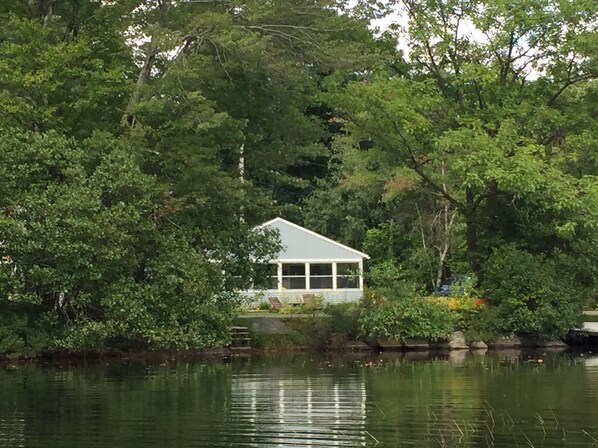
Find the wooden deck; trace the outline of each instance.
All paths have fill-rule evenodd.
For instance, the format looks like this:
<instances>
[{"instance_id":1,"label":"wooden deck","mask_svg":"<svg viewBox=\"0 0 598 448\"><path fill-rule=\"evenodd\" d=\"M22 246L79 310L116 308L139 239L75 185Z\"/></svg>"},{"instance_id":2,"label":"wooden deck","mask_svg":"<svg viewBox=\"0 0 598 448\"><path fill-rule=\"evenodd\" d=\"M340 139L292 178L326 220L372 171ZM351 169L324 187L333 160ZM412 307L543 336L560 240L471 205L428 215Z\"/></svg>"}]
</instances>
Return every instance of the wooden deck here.
<instances>
[{"instance_id":1,"label":"wooden deck","mask_svg":"<svg viewBox=\"0 0 598 448\"><path fill-rule=\"evenodd\" d=\"M590 336L598 336L598 322L584 322L581 330L585 333L586 333Z\"/></svg>"},{"instance_id":2,"label":"wooden deck","mask_svg":"<svg viewBox=\"0 0 598 448\"><path fill-rule=\"evenodd\" d=\"M589 322L587 321L582 323L582 328L574 329L574 331L586 334L589 336L598 336L598 322ZM598 317L598 311L584 311L584 316Z\"/></svg>"}]
</instances>

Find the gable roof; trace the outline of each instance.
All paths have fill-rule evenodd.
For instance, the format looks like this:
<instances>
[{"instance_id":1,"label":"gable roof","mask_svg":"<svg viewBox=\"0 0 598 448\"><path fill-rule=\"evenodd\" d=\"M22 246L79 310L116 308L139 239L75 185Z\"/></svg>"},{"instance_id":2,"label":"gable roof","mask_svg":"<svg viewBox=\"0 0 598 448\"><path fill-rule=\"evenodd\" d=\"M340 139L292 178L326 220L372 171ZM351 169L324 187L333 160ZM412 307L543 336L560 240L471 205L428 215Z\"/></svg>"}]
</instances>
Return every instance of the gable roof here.
<instances>
[{"instance_id":1,"label":"gable roof","mask_svg":"<svg viewBox=\"0 0 598 448\"><path fill-rule=\"evenodd\" d=\"M279 231L283 249L279 255L280 260L288 259L289 260L315 260L319 259L326 260L342 260L370 258L367 254L363 253L296 224L279 217L278 217L256 227L259 228L269 227Z\"/></svg>"}]
</instances>

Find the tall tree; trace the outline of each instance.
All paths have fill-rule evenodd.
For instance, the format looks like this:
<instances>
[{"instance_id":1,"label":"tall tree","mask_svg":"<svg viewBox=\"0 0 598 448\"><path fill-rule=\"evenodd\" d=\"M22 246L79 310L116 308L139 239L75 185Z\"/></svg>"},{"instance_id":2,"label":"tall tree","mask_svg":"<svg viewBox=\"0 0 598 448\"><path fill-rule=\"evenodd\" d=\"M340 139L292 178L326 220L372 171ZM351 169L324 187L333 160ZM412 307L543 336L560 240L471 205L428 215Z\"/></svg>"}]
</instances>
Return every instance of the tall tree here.
<instances>
[{"instance_id":1,"label":"tall tree","mask_svg":"<svg viewBox=\"0 0 598 448\"><path fill-rule=\"evenodd\" d=\"M142 68L127 115L134 125L154 134L152 140L159 141L157 127L169 127L177 120L177 146L170 141L168 151L159 150L164 167L170 158L188 159L188 153L203 140L214 139L208 144L217 151L220 167L231 176L235 176L242 147L245 167L244 188L253 200L243 208L247 220L254 222L264 218L260 210L270 210L272 200L283 204L296 201L294 194L305 189L313 171L318 169L319 157L325 154L326 124L322 116L312 112L320 102L316 94L326 80L370 67L375 62L375 44L367 28L367 16L359 19L340 13L344 3L330 0L315 0L310 2L296 1L250 2L193 2L161 3L155 8L140 11L139 38L145 37L148 43L140 48ZM200 118L192 116L199 108L205 112ZM155 108L167 107L170 117ZM192 134L186 139L182 125ZM212 111L213 121L206 114L208 109Z\"/></svg>"},{"instance_id":2,"label":"tall tree","mask_svg":"<svg viewBox=\"0 0 598 448\"><path fill-rule=\"evenodd\" d=\"M0 13L3 18L3 26L0 32L0 113L4 124L42 132L52 129L82 138L89 136L94 129L114 131L123 108L132 72L135 68L123 34L129 23L124 19L130 11L129 1L109 4L79 0L57 1L39 1L34 2L6 2L1 6Z\"/></svg>"},{"instance_id":3,"label":"tall tree","mask_svg":"<svg viewBox=\"0 0 598 448\"><path fill-rule=\"evenodd\" d=\"M579 172L570 161L586 153L588 142L580 135L587 135L596 124L587 105L579 116L570 113L580 99L595 90L595 79L598 75L594 7L588 2L576 1L553 4L532 0L497 2L447 0L399 3L408 20L408 32L399 34L409 45L409 70L396 72L391 69L350 84L338 102L338 112L353 141L369 140L371 157L380 159L379 170L393 177L393 167L406 167L416 174L421 186L459 212L465 221L470 270L479 273L482 261L496 243L494 232L507 239L514 237L507 228L500 229L501 214L515 215L517 207L528 205L542 212L556 238L568 239L577 231L593 231L596 220L596 172Z\"/></svg>"},{"instance_id":4,"label":"tall tree","mask_svg":"<svg viewBox=\"0 0 598 448\"><path fill-rule=\"evenodd\" d=\"M237 291L253 280L255 259L272 255L274 238L252 232L252 226L291 201L292 195L304 188L312 170L301 168L326 152L326 121L313 111L321 105L316 93L326 80L364 69L374 62L365 52L375 46L365 16L349 16L342 3L330 0L251 2L146 1L26 0L0 5L5 25L0 32L0 113L2 117L2 167L0 215L2 228L3 286L0 311L32 319L31 327L50 327L56 348L97 348L118 343L157 347L213 344L224 337ZM245 179L239 179L238 165L242 149L246 167ZM12 339L26 341L26 333Z\"/></svg>"}]
</instances>

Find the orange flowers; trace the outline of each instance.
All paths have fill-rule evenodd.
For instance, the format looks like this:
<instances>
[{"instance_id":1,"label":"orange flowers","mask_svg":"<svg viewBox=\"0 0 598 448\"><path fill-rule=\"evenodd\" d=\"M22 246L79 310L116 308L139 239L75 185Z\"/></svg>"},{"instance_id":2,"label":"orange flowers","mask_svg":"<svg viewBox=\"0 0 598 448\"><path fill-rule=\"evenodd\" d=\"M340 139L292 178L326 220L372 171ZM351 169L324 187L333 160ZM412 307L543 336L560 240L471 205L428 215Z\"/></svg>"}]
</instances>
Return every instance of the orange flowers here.
<instances>
[{"instance_id":1,"label":"orange flowers","mask_svg":"<svg viewBox=\"0 0 598 448\"><path fill-rule=\"evenodd\" d=\"M451 311L456 311L471 310L480 308L485 305L485 300L482 298L460 297L428 297L428 299L436 303L445 303Z\"/></svg>"}]
</instances>

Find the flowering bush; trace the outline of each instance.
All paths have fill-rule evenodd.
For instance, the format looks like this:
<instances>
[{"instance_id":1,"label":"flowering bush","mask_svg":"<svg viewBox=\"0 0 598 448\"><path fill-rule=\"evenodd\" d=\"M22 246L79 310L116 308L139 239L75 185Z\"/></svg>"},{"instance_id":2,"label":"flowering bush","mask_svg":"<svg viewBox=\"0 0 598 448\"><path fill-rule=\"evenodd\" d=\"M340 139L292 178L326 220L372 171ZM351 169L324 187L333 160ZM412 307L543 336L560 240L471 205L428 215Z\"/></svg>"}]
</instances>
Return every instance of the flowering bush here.
<instances>
[{"instance_id":1,"label":"flowering bush","mask_svg":"<svg viewBox=\"0 0 598 448\"><path fill-rule=\"evenodd\" d=\"M480 307L484 306L485 302L484 298L476 298L461 296L463 297L442 297L430 296L425 299L441 304L446 304L451 311L475 310L480 308Z\"/></svg>"}]
</instances>

